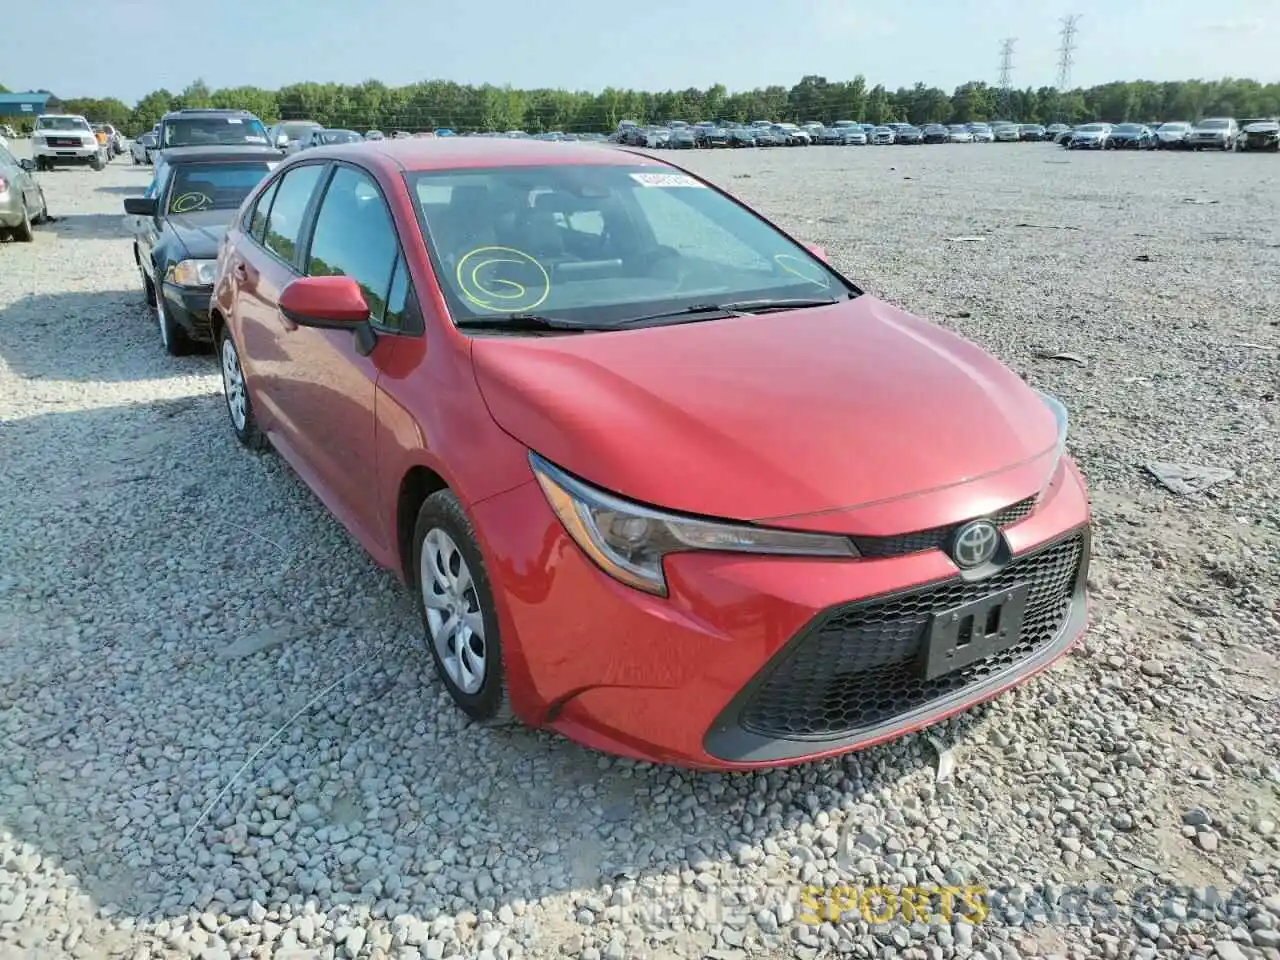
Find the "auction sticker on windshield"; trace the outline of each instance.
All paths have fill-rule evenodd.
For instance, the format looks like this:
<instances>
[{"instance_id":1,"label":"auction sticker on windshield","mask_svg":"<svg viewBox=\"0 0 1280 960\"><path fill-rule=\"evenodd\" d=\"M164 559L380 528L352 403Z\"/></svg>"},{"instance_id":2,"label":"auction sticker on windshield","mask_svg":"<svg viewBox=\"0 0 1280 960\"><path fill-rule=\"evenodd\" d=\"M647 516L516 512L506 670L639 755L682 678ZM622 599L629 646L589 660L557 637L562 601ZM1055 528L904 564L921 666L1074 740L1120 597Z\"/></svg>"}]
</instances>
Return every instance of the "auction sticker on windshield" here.
<instances>
[{"instance_id":1,"label":"auction sticker on windshield","mask_svg":"<svg viewBox=\"0 0 1280 960\"><path fill-rule=\"evenodd\" d=\"M682 187L705 188L704 184L691 177L682 174L636 173L630 173L631 178L641 185L647 187Z\"/></svg>"}]
</instances>

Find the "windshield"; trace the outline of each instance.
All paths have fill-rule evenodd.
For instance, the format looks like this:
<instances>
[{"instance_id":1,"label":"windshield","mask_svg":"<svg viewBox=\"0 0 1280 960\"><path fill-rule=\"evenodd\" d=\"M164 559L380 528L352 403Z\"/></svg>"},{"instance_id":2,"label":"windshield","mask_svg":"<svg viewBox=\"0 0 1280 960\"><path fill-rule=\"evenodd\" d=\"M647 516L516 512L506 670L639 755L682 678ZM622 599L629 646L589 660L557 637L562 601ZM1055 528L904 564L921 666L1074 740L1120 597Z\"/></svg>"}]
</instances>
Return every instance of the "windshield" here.
<instances>
[{"instance_id":1,"label":"windshield","mask_svg":"<svg viewBox=\"0 0 1280 960\"><path fill-rule=\"evenodd\" d=\"M309 135L311 131L318 128L317 124L309 122L300 122L296 123L281 123L277 129L277 137L284 135L289 141L301 139Z\"/></svg>"},{"instance_id":2,"label":"windshield","mask_svg":"<svg viewBox=\"0 0 1280 960\"><path fill-rule=\"evenodd\" d=\"M239 116L221 117L197 117L168 119L163 124L163 143L166 148L183 146L261 144L267 143L266 131L261 121L253 117Z\"/></svg>"},{"instance_id":3,"label":"windshield","mask_svg":"<svg viewBox=\"0 0 1280 960\"><path fill-rule=\"evenodd\" d=\"M1223 129L1229 127L1229 122L1224 119L1211 119L1202 121L1198 126L1204 129Z\"/></svg>"},{"instance_id":4,"label":"windshield","mask_svg":"<svg viewBox=\"0 0 1280 960\"><path fill-rule=\"evenodd\" d=\"M352 131L340 131L327 131L322 135L323 139L326 144L339 144L359 141L363 139L360 135Z\"/></svg>"},{"instance_id":5,"label":"windshield","mask_svg":"<svg viewBox=\"0 0 1280 960\"><path fill-rule=\"evenodd\" d=\"M1079 132L1101 132L1105 127L1101 124L1086 124L1077 128Z\"/></svg>"},{"instance_id":6,"label":"windshield","mask_svg":"<svg viewBox=\"0 0 1280 960\"><path fill-rule=\"evenodd\" d=\"M269 160L216 163L192 163L175 165L166 211L172 215L213 210L235 210L274 166Z\"/></svg>"},{"instance_id":7,"label":"windshield","mask_svg":"<svg viewBox=\"0 0 1280 960\"><path fill-rule=\"evenodd\" d=\"M1162 125L1160 129L1173 131L1178 130L1183 130L1188 129L1189 125L1185 123L1178 122L1174 123L1167 123Z\"/></svg>"},{"instance_id":8,"label":"windshield","mask_svg":"<svg viewBox=\"0 0 1280 960\"><path fill-rule=\"evenodd\" d=\"M36 128L42 130L81 131L92 132L90 126L86 120L80 118L66 117L40 117L37 122Z\"/></svg>"},{"instance_id":9,"label":"windshield","mask_svg":"<svg viewBox=\"0 0 1280 960\"><path fill-rule=\"evenodd\" d=\"M1134 124L1120 124L1114 129L1118 132L1128 132L1126 133L1138 132L1142 129L1140 125Z\"/></svg>"},{"instance_id":10,"label":"windshield","mask_svg":"<svg viewBox=\"0 0 1280 960\"><path fill-rule=\"evenodd\" d=\"M506 314L536 314L607 327L628 318L703 304L762 299L838 299L852 292L824 263L741 206L692 177L660 166L562 165L440 171L405 175L411 192L417 198L435 268L454 319L498 318Z\"/></svg>"}]
</instances>

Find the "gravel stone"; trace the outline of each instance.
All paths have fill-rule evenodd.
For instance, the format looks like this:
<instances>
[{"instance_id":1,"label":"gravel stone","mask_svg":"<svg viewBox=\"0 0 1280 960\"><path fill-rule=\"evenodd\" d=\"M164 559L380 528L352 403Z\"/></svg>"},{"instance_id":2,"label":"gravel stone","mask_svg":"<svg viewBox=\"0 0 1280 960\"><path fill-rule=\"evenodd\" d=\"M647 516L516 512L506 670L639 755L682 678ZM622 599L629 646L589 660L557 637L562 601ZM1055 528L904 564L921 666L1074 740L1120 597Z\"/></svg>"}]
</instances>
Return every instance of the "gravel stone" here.
<instances>
[{"instance_id":1,"label":"gravel stone","mask_svg":"<svg viewBox=\"0 0 1280 960\"><path fill-rule=\"evenodd\" d=\"M1280 275L1280 206L1273 156L1079 154L1031 144L692 152L679 158L806 240L824 245L835 265L874 295L974 340L1071 410L1070 448L1089 481L1095 521L1091 629L1068 657L1027 685L921 733L833 761L727 777L601 757L557 738L471 726L443 696L403 589L370 561L276 455L248 455L230 437L213 356L164 357L122 224L121 196L143 191L151 172L128 163L39 175L57 222L36 228L36 242L0 248L0 956L244 960L389 960L835 956L913 960L1012 956L1276 958L1280 910L1280 763L1280 520L1279 286L1259 279ZM805 884L1025 886L984 923L870 926L857 913L809 927L798 890ZM1218 898L1186 896L1134 924L1122 910L1058 924L1033 889L1125 891L1213 884ZM1235 477L1196 497L1169 493L1144 472L1155 461L1225 466ZM954 763L940 783L934 738ZM1072 352L1087 364L1041 359Z\"/></svg>"}]
</instances>

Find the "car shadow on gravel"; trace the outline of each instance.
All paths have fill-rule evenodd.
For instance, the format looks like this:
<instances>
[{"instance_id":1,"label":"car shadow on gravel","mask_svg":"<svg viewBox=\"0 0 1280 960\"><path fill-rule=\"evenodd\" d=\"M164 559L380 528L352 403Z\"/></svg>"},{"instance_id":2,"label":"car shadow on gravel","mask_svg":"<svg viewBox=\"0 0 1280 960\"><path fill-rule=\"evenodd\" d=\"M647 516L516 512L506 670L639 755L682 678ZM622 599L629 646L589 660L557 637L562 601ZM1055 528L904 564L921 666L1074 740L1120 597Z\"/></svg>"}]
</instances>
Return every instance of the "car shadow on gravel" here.
<instances>
[{"instance_id":1,"label":"car shadow on gravel","mask_svg":"<svg viewBox=\"0 0 1280 960\"><path fill-rule=\"evenodd\" d=\"M213 372L211 351L184 357L169 357L162 349L152 309L146 304L140 280L137 289L41 294L26 297L0 308L0 357L13 373L26 379L87 382L123 382L191 376Z\"/></svg>"},{"instance_id":2,"label":"car shadow on gravel","mask_svg":"<svg viewBox=\"0 0 1280 960\"><path fill-rule=\"evenodd\" d=\"M413 606L401 584L370 561L275 454L248 454L231 438L220 397L212 395L31 417L0 424L0 444L9 459L0 479L15 554L0 576L0 680L0 714L6 746L0 773L0 821L18 842L0 841L5 866L80 889L92 902L67 906L92 946L95 908L150 924L167 919L175 936L207 940L194 916L204 911L221 928L262 908L298 915L309 898L325 913L338 904L362 904L381 917L494 912L564 894L602 903L610 887L634 882L633 909L669 902L670 890L726 863L749 885L752 867L770 858L797 866L833 856L849 869L866 853L828 827L825 810L849 810L847 823L871 822L877 793L908 779L924 808L936 791L934 750L921 734L839 759L778 771L732 775L690 772L604 757L543 731L482 729L463 720L434 677ZM964 736L983 707L929 731L948 743ZM50 470L49 450L78 450L77 470ZM713 887L698 892L708 912L728 908ZM910 832L921 808L887 812ZM42 924L34 894L23 893L30 923ZM649 918L669 932L672 915Z\"/></svg>"},{"instance_id":3,"label":"car shadow on gravel","mask_svg":"<svg viewBox=\"0 0 1280 960\"><path fill-rule=\"evenodd\" d=\"M122 239L130 236L125 220L123 209L118 213L107 214L101 213L60 215L56 205L51 205L50 212L54 219L48 228L57 235L71 239Z\"/></svg>"}]
</instances>

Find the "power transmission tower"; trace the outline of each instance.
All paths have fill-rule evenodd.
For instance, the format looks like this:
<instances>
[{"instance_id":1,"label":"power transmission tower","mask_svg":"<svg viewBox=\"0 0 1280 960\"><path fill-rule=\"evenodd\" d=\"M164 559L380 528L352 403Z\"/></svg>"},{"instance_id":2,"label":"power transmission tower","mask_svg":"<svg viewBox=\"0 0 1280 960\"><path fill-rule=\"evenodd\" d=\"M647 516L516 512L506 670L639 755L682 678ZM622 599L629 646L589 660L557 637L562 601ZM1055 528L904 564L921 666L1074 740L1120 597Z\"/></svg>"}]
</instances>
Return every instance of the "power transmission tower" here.
<instances>
[{"instance_id":1,"label":"power transmission tower","mask_svg":"<svg viewBox=\"0 0 1280 960\"><path fill-rule=\"evenodd\" d=\"M1003 118L1010 119L1007 115L1010 108L1012 84L1013 54L1016 38L1007 38L1001 41L1001 58L998 84L999 90L999 107Z\"/></svg>"},{"instance_id":2,"label":"power transmission tower","mask_svg":"<svg viewBox=\"0 0 1280 960\"><path fill-rule=\"evenodd\" d=\"M1060 41L1057 82L1056 87L1059 92L1065 92L1070 82L1071 68L1074 62L1075 37L1080 14L1063 17L1061 20Z\"/></svg>"}]
</instances>

